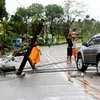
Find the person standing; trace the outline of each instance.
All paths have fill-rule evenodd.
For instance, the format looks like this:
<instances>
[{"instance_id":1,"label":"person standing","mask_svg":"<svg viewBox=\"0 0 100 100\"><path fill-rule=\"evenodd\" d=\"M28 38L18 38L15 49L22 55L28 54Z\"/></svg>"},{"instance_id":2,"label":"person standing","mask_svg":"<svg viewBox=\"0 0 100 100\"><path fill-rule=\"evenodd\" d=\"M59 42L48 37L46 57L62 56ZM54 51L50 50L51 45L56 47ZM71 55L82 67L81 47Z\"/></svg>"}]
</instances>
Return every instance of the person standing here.
<instances>
[{"instance_id":1,"label":"person standing","mask_svg":"<svg viewBox=\"0 0 100 100\"><path fill-rule=\"evenodd\" d=\"M69 29L69 33L67 39L68 46L67 49L67 63L71 64L72 62L72 45L73 47L72 38L72 33L71 29Z\"/></svg>"},{"instance_id":2,"label":"person standing","mask_svg":"<svg viewBox=\"0 0 100 100\"><path fill-rule=\"evenodd\" d=\"M79 38L75 36L72 36L72 40L73 44L72 48L73 48L72 52L75 59L75 64L76 62L76 57L77 53L76 44L76 40Z\"/></svg>"},{"instance_id":3,"label":"person standing","mask_svg":"<svg viewBox=\"0 0 100 100\"><path fill-rule=\"evenodd\" d=\"M51 41L52 40L48 39L48 44L49 48L51 45Z\"/></svg>"}]
</instances>

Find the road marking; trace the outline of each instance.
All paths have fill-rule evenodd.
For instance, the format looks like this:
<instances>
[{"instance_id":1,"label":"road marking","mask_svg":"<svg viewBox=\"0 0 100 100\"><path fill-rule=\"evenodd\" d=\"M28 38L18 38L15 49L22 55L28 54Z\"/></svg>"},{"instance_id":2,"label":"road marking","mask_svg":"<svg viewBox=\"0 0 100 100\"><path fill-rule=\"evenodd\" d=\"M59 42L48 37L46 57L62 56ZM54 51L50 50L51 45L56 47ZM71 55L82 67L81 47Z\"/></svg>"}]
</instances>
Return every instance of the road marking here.
<instances>
[{"instance_id":1,"label":"road marking","mask_svg":"<svg viewBox=\"0 0 100 100\"><path fill-rule=\"evenodd\" d=\"M46 52L47 58L50 62L51 63L57 63L57 62L53 57L49 55L49 51ZM65 73L63 72L58 73L63 77L63 79L68 81L68 78L67 78ZM60 64L56 64L58 65L52 65L56 68L57 68L61 67L59 68L63 68L64 67ZM52 62L52 60L53 60L53 61ZM59 66L59 67L58 67L58 66Z\"/></svg>"},{"instance_id":2,"label":"road marking","mask_svg":"<svg viewBox=\"0 0 100 100\"><path fill-rule=\"evenodd\" d=\"M81 86L83 90L89 93L97 98L99 98L100 100L100 94L99 94L95 91L92 90L87 87L86 86L86 85L81 84L74 78L70 77L70 75L68 73L66 78L66 73L64 72L62 72L60 73L62 77L66 80L67 78L67 82L69 80L74 83L76 83L80 86ZM46 58L52 63L53 62L57 62L57 59L56 61L54 57L53 59L53 57L49 55L49 51L46 52L46 53L48 57ZM58 67L63 68L65 68L60 64L56 64L58 65L52 65L56 68L60 68ZM89 85L88 83L87 85ZM53 61L52 62L52 60L53 60ZM76 78L77 78L77 77L76 76ZM93 86L93 85L92 84L92 86ZM94 87L95 87L95 86L94 85Z\"/></svg>"}]
</instances>

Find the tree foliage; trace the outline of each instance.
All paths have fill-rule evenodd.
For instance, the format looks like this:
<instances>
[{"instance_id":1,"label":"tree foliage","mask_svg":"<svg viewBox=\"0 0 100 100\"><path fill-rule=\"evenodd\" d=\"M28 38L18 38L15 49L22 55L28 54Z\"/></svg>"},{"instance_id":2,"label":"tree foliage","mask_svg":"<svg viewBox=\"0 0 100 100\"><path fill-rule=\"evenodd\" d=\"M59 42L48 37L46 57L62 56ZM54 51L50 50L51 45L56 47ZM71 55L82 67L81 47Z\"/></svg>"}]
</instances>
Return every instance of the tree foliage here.
<instances>
[{"instance_id":1,"label":"tree foliage","mask_svg":"<svg viewBox=\"0 0 100 100\"><path fill-rule=\"evenodd\" d=\"M64 12L63 13L63 8L62 7L55 4L52 4L45 6L45 8L46 20L50 22L50 32L52 35L52 41L53 39L53 32L52 32L54 21L56 22L58 20L63 16Z\"/></svg>"},{"instance_id":2,"label":"tree foliage","mask_svg":"<svg viewBox=\"0 0 100 100\"><path fill-rule=\"evenodd\" d=\"M8 13L6 11L5 4L5 0L0 0L0 20L2 21L4 17L7 17Z\"/></svg>"},{"instance_id":3,"label":"tree foliage","mask_svg":"<svg viewBox=\"0 0 100 100\"><path fill-rule=\"evenodd\" d=\"M42 4L34 3L28 7L27 10L28 10L27 14L32 18L32 17L41 18L43 11L44 8Z\"/></svg>"},{"instance_id":4,"label":"tree foliage","mask_svg":"<svg viewBox=\"0 0 100 100\"><path fill-rule=\"evenodd\" d=\"M65 0L63 4L65 5L63 7L56 4L50 4L45 6L45 8L42 4L34 3L32 4L26 8L25 7L21 7L17 8L17 9L14 15L11 15L10 19L9 17L9 20L3 17L7 17L7 14L5 6L5 0L0 0L0 19L2 22L0 25L0 31L6 35L6 36L11 35L12 37L12 33L14 35L18 35L18 36L22 35L23 36L27 34L28 35L33 35L35 32L37 27L37 23L34 23L33 20L34 19L36 18L40 20L40 19L44 18L46 22L47 23L43 25L46 26L42 29L44 29L42 33L42 37L48 37L48 34L50 34L52 35L52 39L53 41L53 37L58 37L58 38L63 35L64 35L63 33L65 32L65 36L67 36L67 28L71 28L75 30L79 31L81 36L91 36L96 33L100 32L100 22L95 20L94 18L89 18L92 16L88 15L85 15L86 11L86 4L85 6L84 2L79 2L75 0Z\"/></svg>"},{"instance_id":5,"label":"tree foliage","mask_svg":"<svg viewBox=\"0 0 100 100\"><path fill-rule=\"evenodd\" d=\"M45 7L46 18L49 20L53 20L52 21L57 18L60 18L64 13L62 7L55 4L51 4L46 6Z\"/></svg>"},{"instance_id":6,"label":"tree foliage","mask_svg":"<svg viewBox=\"0 0 100 100\"><path fill-rule=\"evenodd\" d=\"M67 26L68 28L71 27L71 26L76 19L76 18L84 16L84 15L86 11L85 7L86 9L86 5L82 2L78 2L75 0L65 0L64 2L64 6L65 16L67 20Z\"/></svg>"},{"instance_id":7,"label":"tree foliage","mask_svg":"<svg viewBox=\"0 0 100 100\"><path fill-rule=\"evenodd\" d=\"M16 13L16 14L11 16L10 22L10 26L11 25L13 29L12 28L13 33L15 33L23 36L24 34L25 32L26 34L26 28L27 30L26 24L24 20L24 19L20 14Z\"/></svg>"}]
</instances>

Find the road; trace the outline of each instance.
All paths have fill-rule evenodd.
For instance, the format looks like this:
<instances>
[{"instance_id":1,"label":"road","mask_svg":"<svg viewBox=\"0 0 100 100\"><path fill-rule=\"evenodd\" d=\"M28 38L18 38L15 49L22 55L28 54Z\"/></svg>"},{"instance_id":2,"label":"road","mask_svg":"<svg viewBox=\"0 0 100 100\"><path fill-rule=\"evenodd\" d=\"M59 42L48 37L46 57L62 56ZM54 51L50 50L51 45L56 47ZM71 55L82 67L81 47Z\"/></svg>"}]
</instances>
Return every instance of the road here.
<instances>
[{"instance_id":1,"label":"road","mask_svg":"<svg viewBox=\"0 0 100 100\"><path fill-rule=\"evenodd\" d=\"M73 58L73 61L71 65L67 65L66 61L67 45L53 46L49 48L49 47L41 47L42 55L41 55L41 62L36 65L37 68L38 68L38 71L32 71L30 64L27 62L26 66L25 67L23 72L26 73L25 77L18 77L15 73L10 73L8 74L7 72L6 76L2 76L2 75L0 76L0 98L1 98L1 100L99 100L100 99L100 91L99 91L99 85L98 86L95 86L95 84L92 81L90 82L91 79L94 79L94 77L99 77L96 74L95 75L93 73L95 73L95 69L93 70L93 72L87 71L83 76L83 73L81 73L77 71L76 66L74 61L74 58ZM21 62L23 58L22 56L21 57L15 57L15 61L11 61L5 64L6 65L12 66L11 65L15 65L16 66L16 68L19 68ZM93 78L89 79L90 77L91 76ZM88 82L89 81L89 83L87 84L85 82ZM93 84L91 85L90 83L92 82ZM95 76L91 76L91 74ZM83 80L84 82L82 82ZM88 80L88 81L85 80ZM97 90L96 90L97 87Z\"/></svg>"}]
</instances>

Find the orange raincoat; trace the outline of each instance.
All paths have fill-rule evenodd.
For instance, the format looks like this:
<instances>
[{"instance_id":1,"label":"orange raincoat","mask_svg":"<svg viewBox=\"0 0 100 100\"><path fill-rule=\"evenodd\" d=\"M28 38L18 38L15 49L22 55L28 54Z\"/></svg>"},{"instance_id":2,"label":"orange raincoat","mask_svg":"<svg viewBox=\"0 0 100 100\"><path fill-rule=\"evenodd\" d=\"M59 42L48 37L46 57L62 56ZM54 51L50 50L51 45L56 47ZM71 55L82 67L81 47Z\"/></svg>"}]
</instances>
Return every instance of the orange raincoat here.
<instances>
[{"instance_id":1,"label":"orange raincoat","mask_svg":"<svg viewBox=\"0 0 100 100\"><path fill-rule=\"evenodd\" d=\"M39 62L40 62L40 46L37 46L33 47L33 48L29 56L29 57L31 60L33 64Z\"/></svg>"}]
</instances>

